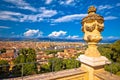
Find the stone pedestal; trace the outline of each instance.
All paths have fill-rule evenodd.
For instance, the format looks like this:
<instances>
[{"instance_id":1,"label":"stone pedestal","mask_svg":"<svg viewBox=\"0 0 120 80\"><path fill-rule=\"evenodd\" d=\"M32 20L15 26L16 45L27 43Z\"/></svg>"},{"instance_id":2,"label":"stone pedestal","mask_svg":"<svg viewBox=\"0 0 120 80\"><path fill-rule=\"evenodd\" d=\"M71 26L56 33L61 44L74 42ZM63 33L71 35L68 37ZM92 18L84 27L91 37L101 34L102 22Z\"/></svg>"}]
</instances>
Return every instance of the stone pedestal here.
<instances>
[{"instance_id":1,"label":"stone pedestal","mask_svg":"<svg viewBox=\"0 0 120 80\"><path fill-rule=\"evenodd\" d=\"M85 55L91 57L100 57L101 56L100 53L97 48L98 48L97 44L94 42L91 43L90 41L88 44L88 47L85 52Z\"/></svg>"},{"instance_id":2,"label":"stone pedestal","mask_svg":"<svg viewBox=\"0 0 120 80\"><path fill-rule=\"evenodd\" d=\"M95 75L94 77L94 73L99 71L101 71L99 72L104 71L104 65L106 64L110 64L110 62L107 58L103 56L97 57L89 57L85 55L80 55L78 58L78 59L81 63L81 67L82 69L87 71L88 73L89 80L96 80Z\"/></svg>"},{"instance_id":3,"label":"stone pedestal","mask_svg":"<svg viewBox=\"0 0 120 80\"><path fill-rule=\"evenodd\" d=\"M90 66L94 67L103 65L108 64L110 64L110 62L107 58L103 56L97 57L89 57L85 55L80 55L78 58L81 62Z\"/></svg>"}]
</instances>

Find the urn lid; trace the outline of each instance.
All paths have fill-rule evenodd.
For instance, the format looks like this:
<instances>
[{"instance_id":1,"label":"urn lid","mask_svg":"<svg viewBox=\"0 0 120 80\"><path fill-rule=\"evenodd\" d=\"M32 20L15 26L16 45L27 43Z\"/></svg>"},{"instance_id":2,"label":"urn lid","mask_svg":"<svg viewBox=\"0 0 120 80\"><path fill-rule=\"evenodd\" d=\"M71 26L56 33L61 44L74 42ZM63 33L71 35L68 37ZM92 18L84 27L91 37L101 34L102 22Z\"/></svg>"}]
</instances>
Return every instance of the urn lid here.
<instances>
[{"instance_id":1,"label":"urn lid","mask_svg":"<svg viewBox=\"0 0 120 80\"><path fill-rule=\"evenodd\" d=\"M82 25L85 23L83 22L90 23L96 20L98 23L103 23L104 22L104 18L101 16L97 14L96 13L96 8L94 6L90 6L88 10L88 15L82 19Z\"/></svg>"}]
</instances>

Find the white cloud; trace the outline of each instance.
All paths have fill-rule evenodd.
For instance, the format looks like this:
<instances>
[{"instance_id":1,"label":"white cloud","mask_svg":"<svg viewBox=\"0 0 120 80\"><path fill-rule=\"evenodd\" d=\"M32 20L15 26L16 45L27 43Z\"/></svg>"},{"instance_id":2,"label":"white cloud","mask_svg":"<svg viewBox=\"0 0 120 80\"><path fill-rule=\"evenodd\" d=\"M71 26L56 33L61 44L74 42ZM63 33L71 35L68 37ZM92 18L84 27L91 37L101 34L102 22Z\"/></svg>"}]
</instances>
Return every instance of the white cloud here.
<instances>
[{"instance_id":1,"label":"white cloud","mask_svg":"<svg viewBox=\"0 0 120 80\"><path fill-rule=\"evenodd\" d=\"M74 15L70 15L64 16L54 20L54 22L67 22L75 20L79 20L88 15L86 14L72 14Z\"/></svg>"},{"instance_id":2,"label":"white cloud","mask_svg":"<svg viewBox=\"0 0 120 80\"><path fill-rule=\"evenodd\" d=\"M26 7L19 7L22 9L30 10L36 12L37 10L36 9L29 6L24 6Z\"/></svg>"},{"instance_id":3,"label":"white cloud","mask_svg":"<svg viewBox=\"0 0 120 80\"><path fill-rule=\"evenodd\" d=\"M78 35L70 36L70 35L66 38L69 39L80 39Z\"/></svg>"},{"instance_id":4,"label":"white cloud","mask_svg":"<svg viewBox=\"0 0 120 80\"><path fill-rule=\"evenodd\" d=\"M38 37L42 36L43 32L42 32L37 29L38 30L32 29L27 30L29 31L24 32L24 36L27 37Z\"/></svg>"},{"instance_id":5,"label":"white cloud","mask_svg":"<svg viewBox=\"0 0 120 80\"><path fill-rule=\"evenodd\" d=\"M4 26L0 26L0 28L5 29L9 29L11 27Z\"/></svg>"},{"instance_id":6,"label":"white cloud","mask_svg":"<svg viewBox=\"0 0 120 80\"><path fill-rule=\"evenodd\" d=\"M41 14L38 14L34 15L24 15L21 19L20 17L20 22L30 21L33 22L39 22L43 20L43 17L41 17Z\"/></svg>"},{"instance_id":7,"label":"white cloud","mask_svg":"<svg viewBox=\"0 0 120 80\"><path fill-rule=\"evenodd\" d=\"M112 16L108 16L103 18L106 20L113 20L118 18L119 17Z\"/></svg>"},{"instance_id":8,"label":"white cloud","mask_svg":"<svg viewBox=\"0 0 120 80\"><path fill-rule=\"evenodd\" d=\"M117 3L116 6L120 6L120 3Z\"/></svg>"},{"instance_id":9,"label":"white cloud","mask_svg":"<svg viewBox=\"0 0 120 80\"><path fill-rule=\"evenodd\" d=\"M21 22L28 21L37 22L35 21L39 22L43 20L45 19L43 18L48 18L53 16L57 14L57 11L55 10L47 10L46 9L42 10L43 11L39 14L33 15L25 15L23 16L25 17L21 18Z\"/></svg>"},{"instance_id":10,"label":"white cloud","mask_svg":"<svg viewBox=\"0 0 120 80\"><path fill-rule=\"evenodd\" d=\"M105 15L107 15L111 13L112 12L106 12Z\"/></svg>"},{"instance_id":11,"label":"white cloud","mask_svg":"<svg viewBox=\"0 0 120 80\"><path fill-rule=\"evenodd\" d=\"M120 39L120 37L116 36L109 36L107 37L103 37L103 39L109 39L107 40L116 39Z\"/></svg>"},{"instance_id":12,"label":"white cloud","mask_svg":"<svg viewBox=\"0 0 120 80\"><path fill-rule=\"evenodd\" d=\"M110 37L106 37L109 39L117 38L114 36L108 36Z\"/></svg>"},{"instance_id":13,"label":"white cloud","mask_svg":"<svg viewBox=\"0 0 120 80\"><path fill-rule=\"evenodd\" d=\"M0 15L1 14L13 15L16 16L14 15L18 16L22 14L21 13L17 13L8 11L1 11Z\"/></svg>"},{"instance_id":14,"label":"white cloud","mask_svg":"<svg viewBox=\"0 0 120 80\"><path fill-rule=\"evenodd\" d=\"M57 11L55 10L45 10L47 9L43 10L42 15L41 13L41 17L51 17L57 14Z\"/></svg>"},{"instance_id":15,"label":"white cloud","mask_svg":"<svg viewBox=\"0 0 120 80\"><path fill-rule=\"evenodd\" d=\"M12 17L7 15L6 15L1 16L0 14L0 20L7 20L14 21L18 21L18 19Z\"/></svg>"},{"instance_id":16,"label":"white cloud","mask_svg":"<svg viewBox=\"0 0 120 80\"><path fill-rule=\"evenodd\" d=\"M65 36L67 32L65 31L60 31L56 32L58 31L53 31L52 33L47 36L52 37L58 37Z\"/></svg>"},{"instance_id":17,"label":"white cloud","mask_svg":"<svg viewBox=\"0 0 120 80\"><path fill-rule=\"evenodd\" d=\"M71 3L75 1L73 0L66 0L66 4L70 4Z\"/></svg>"},{"instance_id":18,"label":"white cloud","mask_svg":"<svg viewBox=\"0 0 120 80\"><path fill-rule=\"evenodd\" d=\"M29 10L35 12L37 11L34 7L30 6L30 4L22 0L3 0L9 3L11 3L17 6L18 8L23 9Z\"/></svg>"},{"instance_id":19,"label":"white cloud","mask_svg":"<svg viewBox=\"0 0 120 80\"><path fill-rule=\"evenodd\" d=\"M57 24L52 23L49 25L53 26Z\"/></svg>"},{"instance_id":20,"label":"white cloud","mask_svg":"<svg viewBox=\"0 0 120 80\"><path fill-rule=\"evenodd\" d=\"M75 5L74 0L67 0L63 1L58 2L62 5L74 5L74 3Z\"/></svg>"},{"instance_id":21,"label":"white cloud","mask_svg":"<svg viewBox=\"0 0 120 80\"><path fill-rule=\"evenodd\" d=\"M24 16L20 13L19 13L8 11L1 11L0 14L0 20L5 20L16 21L20 20L18 18L18 15L20 17Z\"/></svg>"},{"instance_id":22,"label":"white cloud","mask_svg":"<svg viewBox=\"0 0 120 80\"><path fill-rule=\"evenodd\" d=\"M45 4L50 4L52 1L53 0L46 0Z\"/></svg>"},{"instance_id":23,"label":"white cloud","mask_svg":"<svg viewBox=\"0 0 120 80\"><path fill-rule=\"evenodd\" d=\"M26 21L39 22L43 20L44 20L44 18L52 17L53 16L57 14L57 11L55 10L50 10L44 9L43 11L38 14L30 15L22 14L17 12L5 11L1 11L0 14L0 20L4 20L17 21L22 22Z\"/></svg>"},{"instance_id":24,"label":"white cloud","mask_svg":"<svg viewBox=\"0 0 120 80\"><path fill-rule=\"evenodd\" d=\"M58 2L62 5L66 3L63 1Z\"/></svg>"},{"instance_id":25,"label":"white cloud","mask_svg":"<svg viewBox=\"0 0 120 80\"><path fill-rule=\"evenodd\" d=\"M109 5L101 5L97 7L98 10L101 11L99 10L110 9L114 7L110 5Z\"/></svg>"},{"instance_id":26,"label":"white cloud","mask_svg":"<svg viewBox=\"0 0 120 80\"><path fill-rule=\"evenodd\" d=\"M15 32L11 32L11 34L15 34Z\"/></svg>"}]
</instances>

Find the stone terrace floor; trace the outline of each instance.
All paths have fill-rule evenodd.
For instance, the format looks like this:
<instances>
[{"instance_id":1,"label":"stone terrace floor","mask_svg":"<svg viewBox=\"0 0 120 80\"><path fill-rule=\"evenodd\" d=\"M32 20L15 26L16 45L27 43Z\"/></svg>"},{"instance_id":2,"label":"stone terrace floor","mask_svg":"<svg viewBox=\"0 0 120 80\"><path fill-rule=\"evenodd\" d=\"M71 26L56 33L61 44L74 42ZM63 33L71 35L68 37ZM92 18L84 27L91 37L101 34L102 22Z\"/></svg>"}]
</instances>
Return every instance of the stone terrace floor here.
<instances>
[{"instance_id":1,"label":"stone terrace floor","mask_svg":"<svg viewBox=\"0 0 120 80\"><path fill-rule=\"evenodd\" d=\"M100 80L120 80L120 77L116 75L109 73L111 72L104 71L102 72L95 73L95 76L99 77L100 78L102 79Z\"/></svg>"}]
</instances>

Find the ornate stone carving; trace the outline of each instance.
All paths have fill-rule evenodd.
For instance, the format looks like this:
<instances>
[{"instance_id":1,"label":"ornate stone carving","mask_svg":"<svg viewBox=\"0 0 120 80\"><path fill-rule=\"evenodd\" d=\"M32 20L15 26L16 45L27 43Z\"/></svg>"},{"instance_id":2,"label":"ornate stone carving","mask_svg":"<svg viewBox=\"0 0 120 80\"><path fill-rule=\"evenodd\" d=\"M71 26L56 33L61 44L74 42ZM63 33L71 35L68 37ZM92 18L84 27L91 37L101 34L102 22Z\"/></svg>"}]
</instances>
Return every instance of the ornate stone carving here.
<instances>
[{"instance_id":1,"label":"ornate stone carving","mask_svg":"<svg viewBox=\"0 0 120 80\"><path fill-rule=\"evenodd\" d=\"M98 26L97 29L99 32L103 31L104 27L103 25L96 25Z\"/></svg>"},{"instance_id":2,"label":"ornate stone carving","mask_svg":"<svg viewBox=\"0 0 120 80\"><path fill-rule=\"evenodd\" d=\"M91 6L88 10L88 16L86 16L86 17L82 19L82 24L83 26L84 22L89 23L91 23L95 21L95 20L99 23L103 23L104 22L104 18L101 16L97 14L95 14L96 12L96 8L93 6Z\"/></svg>"},{"instance_id":3,"label":"ornate stone carving","mask_svg":"<svg viewBox=\"0 0 120 80\"><path fill-rule=\"evenodd\" d=\"M92 32L95 28L95 24L91 26L86 26L86 31Z\"/></svg>"},{"instance_id":4,"label":"ornate stone carving","mask_svg":"<svg viewBox=\"0 0 120 80\"><path fill-rule=\"evenodd\" d=\"M97 14L96 13L96 8L93 6L91 6L88 10L88 16L86 16L86 17L82 19L82 31L86 34L84 36L84 40L88 43L88 47L86 51L85 50L85 54L86 56L95 57L99 57L100 55L99 51L97 49L97 44L102 38L101 34L100 33L102 30L103 32L104 26L103 21L104 23L104 18L101 16Z\"/></svg>"},{"instance_id":5,"label":"ornate stone carving","mask_svg":"<svg viewBox=\"0 0 120 80\"><path fill-rule=\"evenodd\" d=\"M88 48L86 49L85 54L79 56L78 59L79 60L81 61L81 68L88 71L89 75L88 73L89 78L87 79L91 80L95 80L99 78L96 78L95 73L97 72L104 71L103 67L107 61L108 64L110 64L109 60L105 57L100 55L100 54L97 48L97 44L102 38L101 33L100 35L101 30L102 32L104 28L104 22L103 24L104 20L103 17L102 17L95 13L96 12L96 8L93 6L91 6L88 10L88 16L82 19L82 30L84 33L84 39L87 43L88 44Z\"/></svg>"},{"instance_id":6,"label":"ornate stone carving","mask_svg":"<svg viewBox=\"0 0 120 80\"><path fill-rule=\"evenodd\" d=\"M86 17L82 19L82 24L83 26L84 22L89 23L94 22L96 19L98 23L103 23L104 21L103 17L98 15L99 14L91 14Z\"/></svg>"},{"instance_id":7,"label":"ornate stone carving","mask_svg":"<svg viewBox=\"0 0 120 80\"><path fill-rule=\"evenodd\" d=\"M94 6L90 6L90 8L88 10L88 14L91 12L96 12L96 8Z\"/></svg>"}]
</instances>

